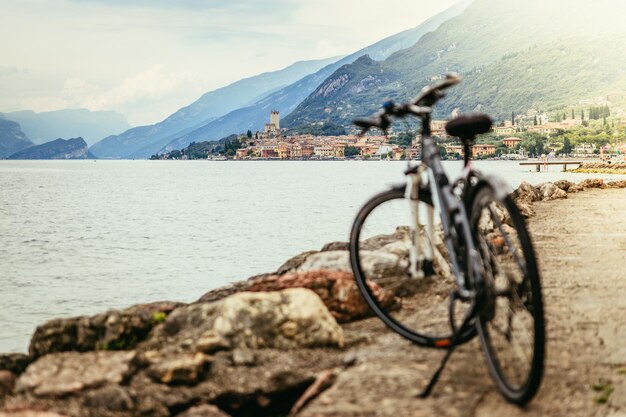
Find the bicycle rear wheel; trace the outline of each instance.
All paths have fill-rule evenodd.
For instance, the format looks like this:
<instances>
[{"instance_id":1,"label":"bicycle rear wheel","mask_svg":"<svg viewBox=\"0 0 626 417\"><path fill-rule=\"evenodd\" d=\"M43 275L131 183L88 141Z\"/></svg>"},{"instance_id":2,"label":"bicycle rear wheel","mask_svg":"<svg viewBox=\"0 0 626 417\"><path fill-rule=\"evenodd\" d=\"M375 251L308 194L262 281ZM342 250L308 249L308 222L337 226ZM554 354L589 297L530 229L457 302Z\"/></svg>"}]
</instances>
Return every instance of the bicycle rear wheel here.
<instances>
[{"instance_id":1,"label":"bicycle rear wheel","mask_svg":"<svg viewBox=\"0 0 626 417\"><path fill-rule=\"evenodd\" d=\"M490 186L483 186L476 193L471 204L470 221L482 261L486 295L477 325L479 337L490 373L502 394L511 402L522 405L530 401L539 388L543 372L545 331L542 299L539 274L532 244L523 219L511 197L499 199Z\"/></svg>"},{"instance_id":2,"label":"bicycle rear wheel","mask_svg":"<svg viewBox=\"0 0 626 417\"><path fill-rule=\"evenodd\" d=\"M456 289L456 283L450 264L447 259L448 254L439 231L435 232L435 239L434 275L427 277L412 276L410 269L410 252L416 239L421 239L423 246L431 243L422 227L416 230L414 213L411 212L411 203L404 195L404 188L399 187L381 193L375 196L365 204L358 214L353 224L350 241L350 255L352 267L356 281L366 301L375 313L387 326L404 337L419 345L430 347L445 348L450 345L452 334L449 314L450 296L451 292ZM471 326L459 336L457 343L465 342L475 335L475 327ZM463 318L466 307L458 301L455 305L455 317ZM381 287L390 297L381 298L376 287ZM429 194L419 197L424 201L430 201Z\"/></svg>"}]
</instances>

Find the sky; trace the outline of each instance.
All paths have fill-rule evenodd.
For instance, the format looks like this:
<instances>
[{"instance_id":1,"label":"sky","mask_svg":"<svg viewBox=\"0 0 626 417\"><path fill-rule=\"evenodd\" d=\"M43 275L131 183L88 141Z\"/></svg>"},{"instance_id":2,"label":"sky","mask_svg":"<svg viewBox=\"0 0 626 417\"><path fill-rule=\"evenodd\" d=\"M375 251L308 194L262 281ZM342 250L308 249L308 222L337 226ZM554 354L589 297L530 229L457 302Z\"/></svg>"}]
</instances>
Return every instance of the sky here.
<instances>
[{"instance_id":1,"label":"sky","mask_svg":"<svg viewBox=\"0 0 626 417\"><path fill-rule=\"evenodd\" d=\"M352 53L385 37L416 26L429 17L451 6L458 0L264 0L0 0L0 112L23 110L48 111L69 108L86 108L92 110L114 110L124 115L132 126L158 122L181 107L191 103L204 93L248 76L279 69L301 60L319 59Z\"/></svg>"}]
</instances>

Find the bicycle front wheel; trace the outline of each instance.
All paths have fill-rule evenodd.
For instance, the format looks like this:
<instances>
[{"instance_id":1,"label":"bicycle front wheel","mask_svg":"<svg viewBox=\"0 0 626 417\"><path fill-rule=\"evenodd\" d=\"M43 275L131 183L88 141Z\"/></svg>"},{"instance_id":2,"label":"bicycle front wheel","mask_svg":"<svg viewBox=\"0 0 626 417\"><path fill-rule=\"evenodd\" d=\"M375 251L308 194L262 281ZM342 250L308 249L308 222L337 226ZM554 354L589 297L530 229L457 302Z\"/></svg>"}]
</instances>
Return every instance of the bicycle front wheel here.
<instances>
[{"instance_id":1,"label":"bicycle front wheel","mask_svg":"<svg viewBox=\"0 0 626 417\"><path fill-rule=\"evenodd\" d=\"M499 199L490 186L483 186L476 193L471 204L470 221L482 261L485 298L477 324L479 337L490 373L502 394L511 402L522 405L530 401L539 388L543 371L545 331L540 279L533 247L522 216L511 198Z\"/></svg>"},{"instance_id":2,"label":"bicycle front wheel","mask_svg":"<svg viewBox=\"0 0 626 417\"><path fill-rule=\"evenodd\" d=\"M424 229L416 224L416 212L411 210L411 201L404 196L404 188L395 188L376 195L363 206L353 224L350 241L350 254L352 269L359 288L366 301L378 317L395 332L417 344L428 347L447 348L451 344L452 332L449 315L450 297L456 284L440 230L435 229L432 243ZM417 277L411 267L411 250L415 254L414 243L419 238L423 246L430 245L434 247L434 274L427 277L420 273ZM457 339L457 343L463 343L475 335L475 328L471 327ZM462 303L454 306L456 317L462 318L464 314ZM427 203L430 199L426 193L421 199ZM380 287L384 290L385 296L381 297Z\"/></svg>"}]
</instances>

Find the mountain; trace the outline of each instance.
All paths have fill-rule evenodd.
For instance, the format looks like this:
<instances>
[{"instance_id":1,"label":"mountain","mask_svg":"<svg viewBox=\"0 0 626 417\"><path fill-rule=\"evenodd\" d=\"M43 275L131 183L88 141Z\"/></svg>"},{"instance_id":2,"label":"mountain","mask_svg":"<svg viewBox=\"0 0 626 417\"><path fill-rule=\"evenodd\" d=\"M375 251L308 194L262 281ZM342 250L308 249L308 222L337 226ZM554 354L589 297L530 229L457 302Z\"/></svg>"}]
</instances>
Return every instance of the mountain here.
<instances>
[{"instance_id":1,"label":"mountain","mask_svg":"<svg viewBox=\"0 0 626 417\"><path fill-rule=\"evenodd\" d=\"M65 140L60 138L43 144L30 147L17 152L11 155L8 159L91 159L95 157L88 151L88 145L81 137L77 138Z\"/></svg>"},{"instance_id":2,"label":"mountain","mask_svg":"<svg viewBox=\"0 0 626 417\"><path fill-rule=\"evenodd\" d=\"M33 145L33 144L22 131L18 123L4 119L0 114L0 158L4 158L16 152Z\"/></svg>"},{"instance_id":3,"label":"mountain","mask_svg":"<svg viewBox=\"0 0 626 417\"><path fill-rule=\"evenodd\" d=\"M5 113L5 117L20 124L24 132L34 143L39 144L61 137L83 137L87 143L91 144L106 136L122 132L130 127L124 116L112 111L90 111L86 109L67 109L55 111L36 113L32 111L22 111Z\"/></svg>"},{"instance_id":4,"label":"mountain","mask_svg":"<svg viewBox=\"0 0 626 417\"><path fill-rule=\"evenodd\" d=\"M366 115L378 109L385 98L405 100L416 95L423 85L430 83L432 79L450 71L460 72L470 80L476 77L482 84L465 84L476 89L462 94L456 92L457 102L450 100L446 110L456 107L474 108L478 103L476 96L499 93L512 88L534 90L534 97L546 96L556 89L566 92L572 87L565 81L575 81L575 77L561 78L560 73L574 67L581 68L573 54L549 55L542 47L557 41L577 38L582 44L598 36L608 38L624 31L614 0L599 0L592 9L580 1L545 0L475 0L462 14L445 22L436 30L423 36L414 46L394 53L381 63L365 57L336 71L308 96L281 124L286 127L325 120L348 126L353 117ZM527 71L541 71L545 67L554 71L539 82L524 84L528 77L517 79L512 75ZM491 101L499 101L501 109L515 106L530 107L533 100L519 100L511 95L508 103L499 96L491 97ZM524 52L535 45L541 53L533 62L534 68L524 67L534 52ZM609 69L599 66L592 69L600 77L610 77ZM612 48L614 53L623 53L608 42L602 48ZM562 94L561 98L580 99L572 94ZM508 57L509 61L503 65L500 60ZM587 98L585 90L576 89ZM482 72L493 77L478 76ZM554 84L550 86L544 80L549 80ZM444 114L440 107L438 115Z\"/></svg>"},{"instance_id":5,"label":"mountain","mask_svg":"<svg viewBox=\"0 0 626 417\"><path fill-rule=\"evenodd\" d=\"M321 69L317 72L308 76L257 101L253 105L238 109L214 120L197 129L185 133L171 141L164 147L160 149L154 147L145 149L135 156L143 156L150 155L156 152L165 152L186 146L191 142L195 142L218 139L232 133L260 130L267 121L269 113L272 109L278 109L283 115L290 114L305 98L338 69L357 60L360 56L369 55L372 59L383 60L393 53L414 44L427 33L436 29L444 22L462 13L470 4L472 0L464 0L425 21L416 27L386 38Z\"/></svg>"},{"instance_id":6,"label":"mountain","mask_svg":"<svg viewBox=\"0 0 626 417\"><path fill-rule=\"evenodd\" d=\"M143 148L155 147L158 149L172 139L163 139L173 135L179 135L224 114L249 103L268 94L322 68L331 62L337 61L339 57L325 59L297 62L281 70L263 73L259 75L243 79L229 85L207 93L191 104L180 109L164 120L154 125L135 127L118 135L108 136L92 146L91 151L100 157L113 158L129 158ZM140 153L143 157L150 156L149 151Z\"/></svg>"},{"instance_id":7,"label":"mountain","mask_svg":"<svg viewBox=\"0 0 626 417\"><path fill-rule=\"evenodd\" d=\"M518 53L506 55L496 62L484 68L466 74L464 82L449 91L447 99L442 102L441 110L442 114L448 114L457 107L462 111L483 111L501 120L509 120L512 112L520 112L532 108L540 110L556 110L568 105L576 104L582 99L593 99L610 96L624 98L626 94L626 54L614 52L626 50L626 35L599 35L595 37L573 37L534 46Z\"/></svg>"}]
</instances>

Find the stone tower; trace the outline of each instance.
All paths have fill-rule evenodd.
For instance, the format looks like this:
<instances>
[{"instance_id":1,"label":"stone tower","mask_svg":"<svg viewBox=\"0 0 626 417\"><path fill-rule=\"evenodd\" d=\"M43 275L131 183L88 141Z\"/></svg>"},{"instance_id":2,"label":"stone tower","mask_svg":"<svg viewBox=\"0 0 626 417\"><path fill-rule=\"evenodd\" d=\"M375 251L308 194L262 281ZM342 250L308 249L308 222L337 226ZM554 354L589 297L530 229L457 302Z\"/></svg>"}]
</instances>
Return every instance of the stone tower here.
<instances>
[{"instance_id":1,"label":"stone tower","mask_svg":"<svg viewBox=\"0 0 626 417\"><path fill-rule=\"evenodd\" d=\"M280 130L280 115L279 111L275 110L272 110L270 114L270 124L274 124L276 130Z\"/></svg>"}]
</instances>

